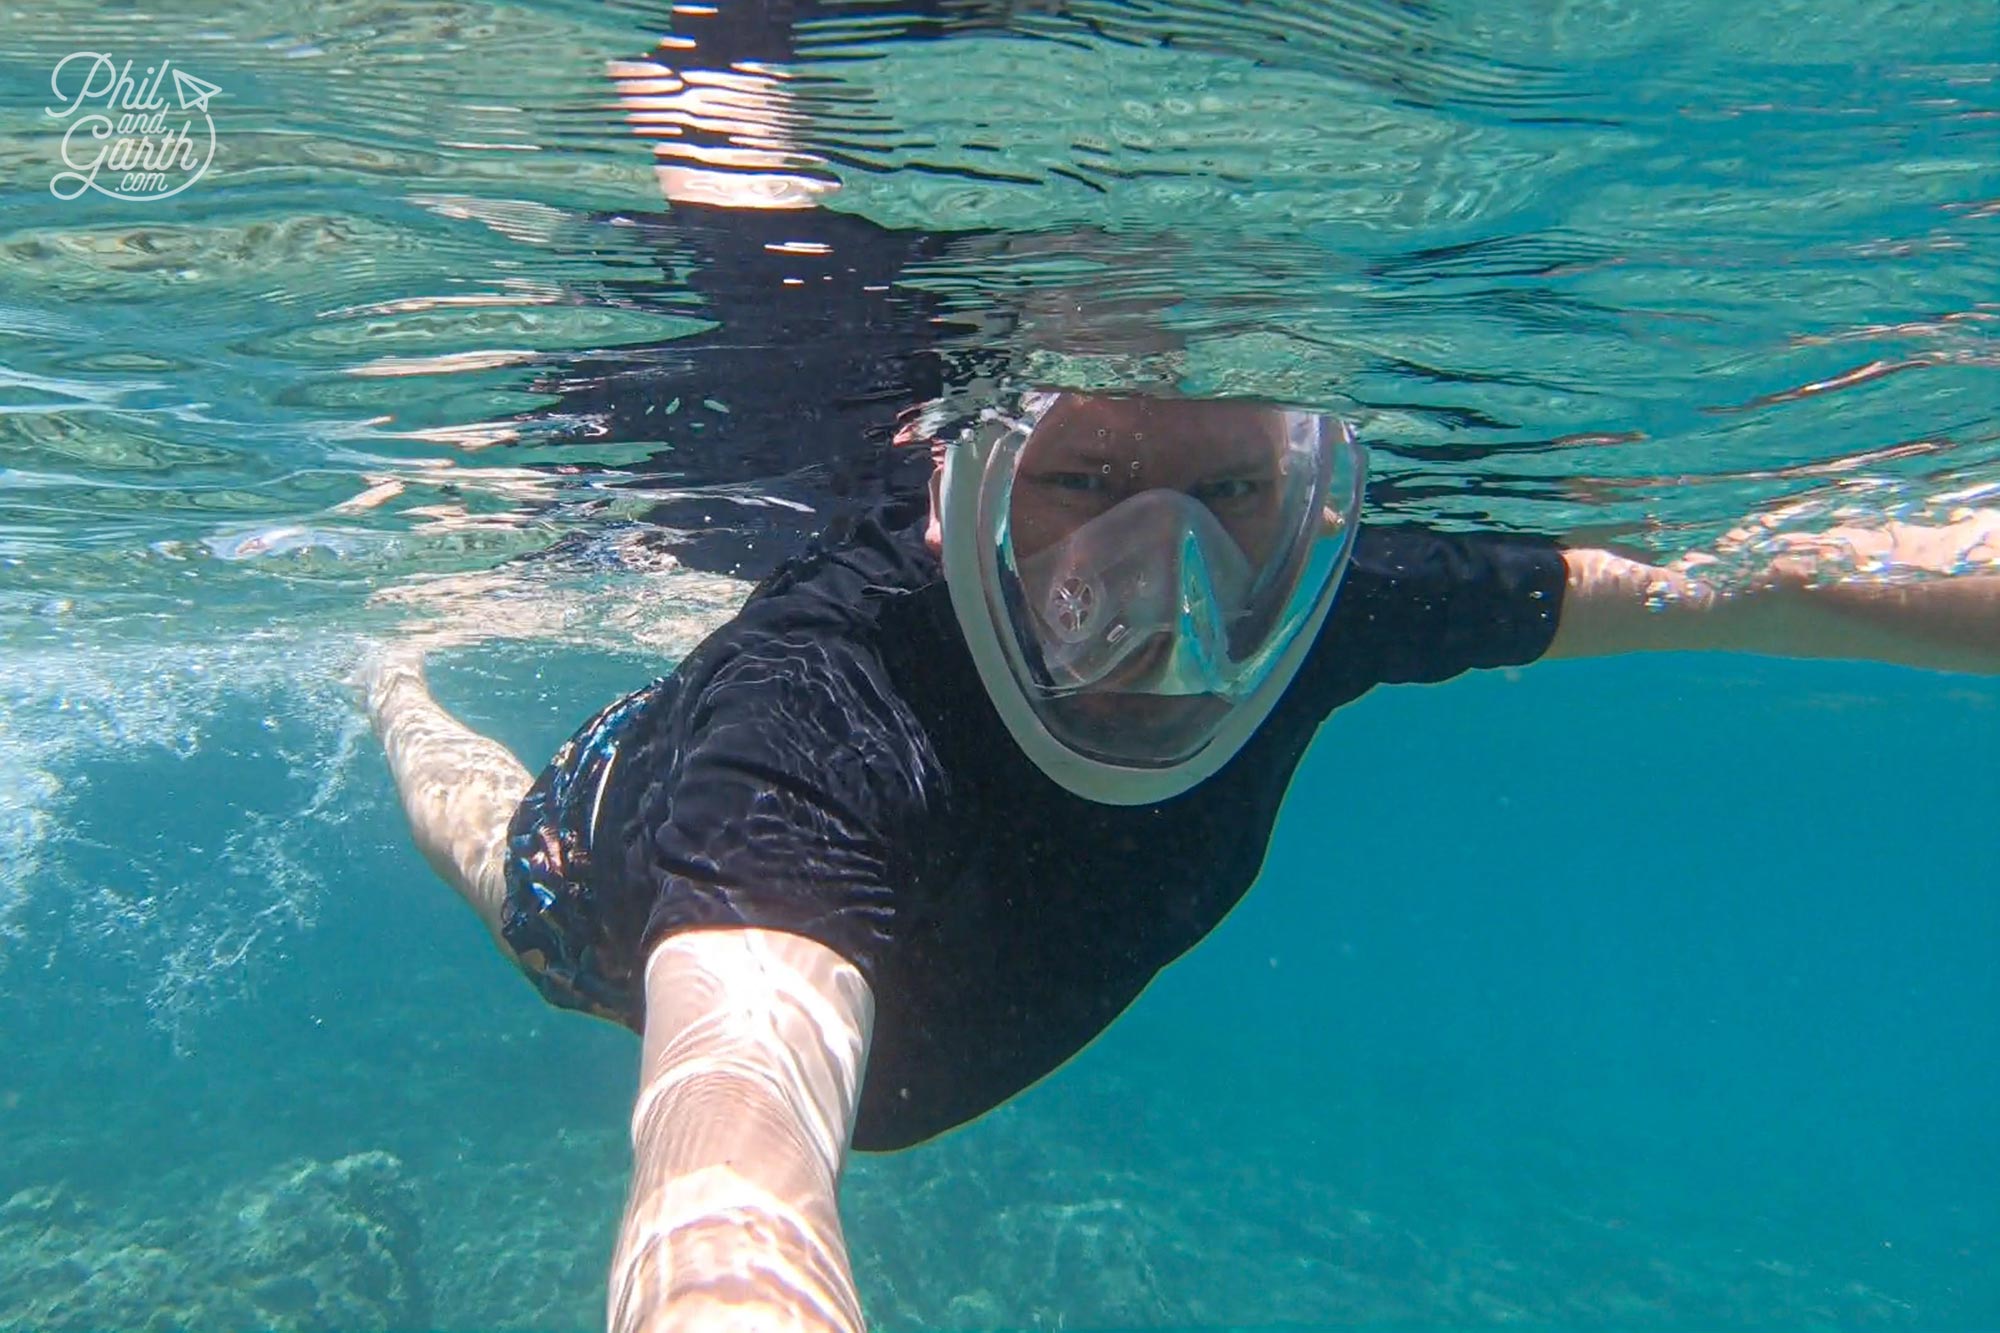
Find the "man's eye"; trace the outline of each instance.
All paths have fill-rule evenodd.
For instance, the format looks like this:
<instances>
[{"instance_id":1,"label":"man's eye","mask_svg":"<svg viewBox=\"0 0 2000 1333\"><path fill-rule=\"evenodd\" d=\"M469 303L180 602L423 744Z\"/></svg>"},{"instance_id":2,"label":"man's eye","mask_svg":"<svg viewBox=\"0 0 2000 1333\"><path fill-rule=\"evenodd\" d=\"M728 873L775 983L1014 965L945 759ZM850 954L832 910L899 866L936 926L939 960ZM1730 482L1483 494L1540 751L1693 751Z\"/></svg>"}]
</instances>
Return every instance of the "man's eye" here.
<instances>
[{"instance_id":1,"label":"man's eye","mask_svg":"<svg viewBox=\"0 0 2000 1333\"><path fill-rule=\"evenodd\" d=\"M1061 491L1083 495L1100 493L1108 487L1108 478L1098 472L1078 471L1056 471L1037 474L1033 479L1037 484Z\"/></svg>"},{"instance_id":2,"label":"man's eye","mask_svg":"<svg viewBox=\"0 0 2000 1333\"><path fill-rule=\"evenodd\" d=\"M1249 499L1259 494L1266 484L1262 479L1250 477L1212 479L1197 484L1191 492L1192 496L1206 504L1225 503Z\"/></svg>"}]
</instances>

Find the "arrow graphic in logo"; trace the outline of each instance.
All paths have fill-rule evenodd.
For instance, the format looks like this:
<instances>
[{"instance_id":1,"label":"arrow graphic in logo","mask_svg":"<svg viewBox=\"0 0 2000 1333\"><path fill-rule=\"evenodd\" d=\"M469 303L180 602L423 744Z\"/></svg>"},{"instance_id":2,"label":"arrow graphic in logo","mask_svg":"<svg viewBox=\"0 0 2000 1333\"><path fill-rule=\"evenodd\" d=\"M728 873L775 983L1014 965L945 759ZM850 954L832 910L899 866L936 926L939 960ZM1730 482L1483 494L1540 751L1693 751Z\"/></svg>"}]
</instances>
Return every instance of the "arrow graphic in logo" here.
<instances>
[{"instance_id":1,"label":"arrow graphic in logo","mask_svg":"<svg viewBox=\"0 0 2000 1333\"><path fill-rule=\"evenodd\" d=\"M183 110L198 110L204 114L208 111L207 102L210 97L219 94L222 90L213 84L175 68L173 74L180 105Z\"/></svg>"}]
</instances>

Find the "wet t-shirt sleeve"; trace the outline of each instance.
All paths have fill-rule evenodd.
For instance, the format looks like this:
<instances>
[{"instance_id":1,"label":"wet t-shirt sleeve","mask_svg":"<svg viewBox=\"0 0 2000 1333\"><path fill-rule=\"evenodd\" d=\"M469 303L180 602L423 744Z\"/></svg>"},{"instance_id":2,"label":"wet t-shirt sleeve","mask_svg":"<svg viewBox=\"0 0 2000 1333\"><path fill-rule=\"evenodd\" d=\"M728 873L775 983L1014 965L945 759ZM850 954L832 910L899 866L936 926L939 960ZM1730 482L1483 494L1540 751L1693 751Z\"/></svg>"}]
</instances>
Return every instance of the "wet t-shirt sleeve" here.
<instances>
[{"instance_id":1,"label":"wet t-shirt sleeve","mask_svg":"<svg viewBox=\"0 0 2000 1333\"><path fill-rule=\"evenodd\" d=\"M643 948L674 932L694 927L745 926L788 931L820 941L857 965L872 982L892 934L898 870L934 764L923 733L885 679L879 662L865 647L845 637L795 633L743 642L687 692L670 731L641 761L650 767L628 833L627 873L653 895Z\"/></svg>"},{"instance_id":2,"label":"wet t-shirt sleeve","mask_svg":"<svg viewBox=\"0 0 2000 1333\"><path fill-rule=\"evenodd\" d=\"M1379 684L1440 682L1472 669L1523 665L1539 659L1550 647L1557 625L1566 576L1560 547L1549 539L1514 535L1441 533L1414 526L1364 527L1335 604L1301 675L1301 686L1327 711Z\"/></svg>"}]
</instances>

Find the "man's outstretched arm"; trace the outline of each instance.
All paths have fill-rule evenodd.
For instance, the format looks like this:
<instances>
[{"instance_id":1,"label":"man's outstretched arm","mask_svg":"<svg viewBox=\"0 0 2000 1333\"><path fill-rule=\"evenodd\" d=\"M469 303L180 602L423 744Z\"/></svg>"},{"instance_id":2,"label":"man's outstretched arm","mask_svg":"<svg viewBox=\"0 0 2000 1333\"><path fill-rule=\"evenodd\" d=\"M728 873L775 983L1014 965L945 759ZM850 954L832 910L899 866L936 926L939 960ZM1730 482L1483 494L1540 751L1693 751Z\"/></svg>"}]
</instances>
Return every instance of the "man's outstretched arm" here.
<instances>
[{"instance_id":1,"label":"man's outstretched arm","mask_svg":"<svg viewBox=\"0 0 2000 1333\"><path fill-rule=\"evenodd\" d=\"M1936 670L2000 674L2000 510L1976 510L1945 524L1839 527L1820 533L1758 534L1771 552L1753 580L1724 594L1701 576L1710 558L1692 555L1669 566L1654 566L1590 548L1566 551L1567 583L1561 617L1549 657L1586 657L1638 651L1743 651L1790 657L1871 660Z\"/></svg>"},{"instance_id":2,"label":"man's outstretched arm","mask_svg":"<svg viewBox=\"0 0 2000 1333\"><path fill-rule=\"evenodd\" d=\"M608 1326L612 1333L721 1329L799 1333L858 1333L864 1326L837 1215L837 1188L855 1114L873 1017L873 998L859 970L821 943L778 931L733 927L688 931L665 939L648 959L642 1077L632 1122L635 1169L610 1281Z\"/></svg>"}]
</instances>

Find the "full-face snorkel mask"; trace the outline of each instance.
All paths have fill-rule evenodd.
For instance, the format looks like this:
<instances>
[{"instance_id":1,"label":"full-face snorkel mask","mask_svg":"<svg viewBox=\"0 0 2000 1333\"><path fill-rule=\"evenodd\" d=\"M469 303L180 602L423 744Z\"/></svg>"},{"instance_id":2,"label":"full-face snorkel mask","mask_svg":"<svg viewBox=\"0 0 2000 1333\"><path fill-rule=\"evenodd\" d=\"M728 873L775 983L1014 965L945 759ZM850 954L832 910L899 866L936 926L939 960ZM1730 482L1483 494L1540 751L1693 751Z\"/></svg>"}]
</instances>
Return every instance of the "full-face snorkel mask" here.
<instances>
[{"instance_id":1,"label":"full-face snorkel mask","mask_svg":"<svg viewBox=\"0 0 2000 1333\"><path fill-rule=\"evenodd\" d=\"M1057 420L1065 394L1028 394L1018 415L991 412L946 454L941 501L945 571L953 604L984 685L1018 745L1049 777L1080 796L1107 804L1145 804L1179 795L1222 767L1245 743L1287 688L1325 619L1353 548L1366 470L1365 452L1337 417L1239 404L1233 412L1209 411L1218 433L1203 435L1202 405L1190 404L1177 439L1188 446L1165 457L1136 430L1097 430ZM1100 398L1095 401L1172 411L1171 401Z\"/></svg>"}]
</instances>

